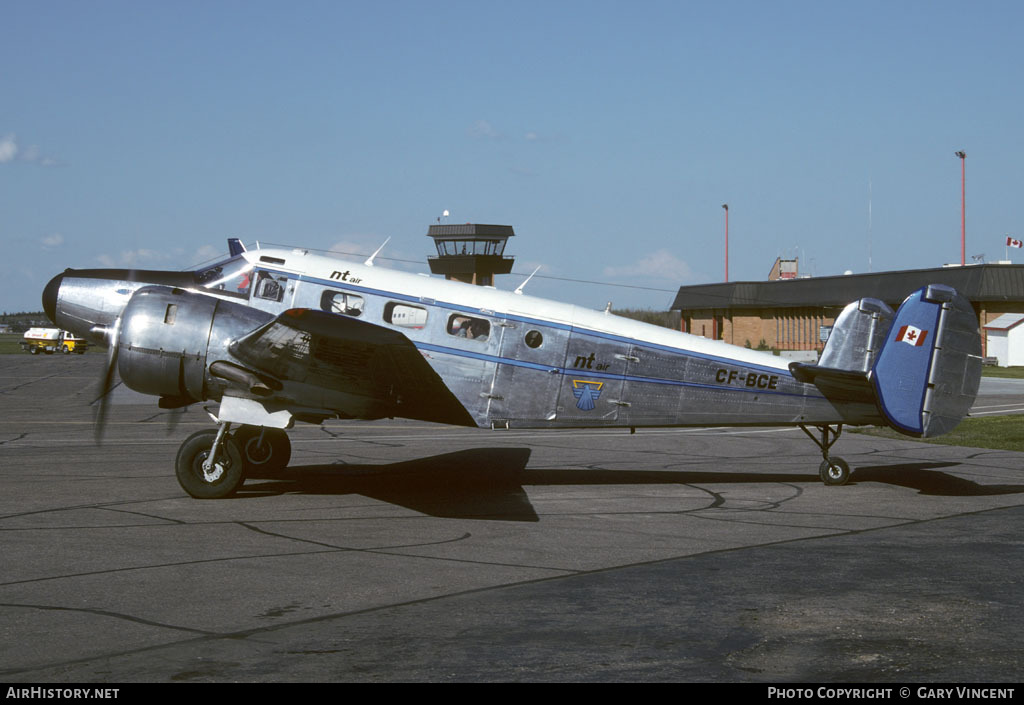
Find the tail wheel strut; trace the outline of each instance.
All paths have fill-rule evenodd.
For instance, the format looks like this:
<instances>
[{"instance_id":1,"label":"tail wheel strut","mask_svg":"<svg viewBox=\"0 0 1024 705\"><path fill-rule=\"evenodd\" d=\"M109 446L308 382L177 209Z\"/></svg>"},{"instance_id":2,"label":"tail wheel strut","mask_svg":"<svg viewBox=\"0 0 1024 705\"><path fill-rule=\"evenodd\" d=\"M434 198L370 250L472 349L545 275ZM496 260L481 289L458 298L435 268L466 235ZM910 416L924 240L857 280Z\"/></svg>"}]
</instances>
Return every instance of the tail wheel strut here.
<instances>
[{"instance_id":1,"label":"tail wheel strut","mask_svg":"<svg viewBox=\"0 0 1024 705\"><path fill-rule=\"evenodd\" d=\"M819 467L819 476L825 485L843 485L848 482L851 471L847 461L837 456L830 456L829 450L842 434L842 424L826 424L813 426L820 434L820 439L804 424L798 425L822 451L823 461Z\"/></svg>"}]
</instances>

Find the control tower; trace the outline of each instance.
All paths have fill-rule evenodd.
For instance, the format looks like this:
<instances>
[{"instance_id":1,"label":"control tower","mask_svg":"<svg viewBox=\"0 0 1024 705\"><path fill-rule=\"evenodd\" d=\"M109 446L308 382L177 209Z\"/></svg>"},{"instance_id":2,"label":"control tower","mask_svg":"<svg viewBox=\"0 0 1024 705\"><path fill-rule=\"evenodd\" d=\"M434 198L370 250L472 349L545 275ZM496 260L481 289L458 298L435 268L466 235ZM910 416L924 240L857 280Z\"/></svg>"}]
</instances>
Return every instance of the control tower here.
<instances>
[{"instance_id":1,"label":"control tower","mask_svg":"<svg viewBox=\"0 0 1024 705\"><path fill-rule=\"evenodd\" d=\"M444 274L447 279L484 286L493 286L494 274L508 274L512 269L514 258L503 256L507 239L515 234L511 225L466 224L457 225L441 224L429 226L427 235L434 239L438 255L428 257L431 273Z\"/></svg>"}]
</instances>

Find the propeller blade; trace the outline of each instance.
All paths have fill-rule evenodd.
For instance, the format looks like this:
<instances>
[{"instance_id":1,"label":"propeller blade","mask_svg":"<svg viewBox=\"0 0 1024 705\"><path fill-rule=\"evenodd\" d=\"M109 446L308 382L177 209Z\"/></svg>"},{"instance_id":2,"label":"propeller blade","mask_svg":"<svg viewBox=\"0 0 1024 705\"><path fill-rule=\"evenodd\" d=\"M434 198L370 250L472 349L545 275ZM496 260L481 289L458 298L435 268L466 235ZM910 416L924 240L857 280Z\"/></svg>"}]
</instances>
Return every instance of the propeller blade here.
<instances>
[{"instance_id":1,"label":"propeller blade","mask_svg":"<svg viewBox=\"0 0 1024 705\"><path fill-rule=\"evenodd\" d=\"M98 404L94 418L94 439L97 444L102 444L111 392L116 385L115 379L117 370L118 348L121 320L119 316L107 333L108 350L106 367L98 389L98 394L94 404Z\"/></svg>"},{"instance_id":2,"label":"propeller blade","mask_svg":"<svg viewBox=\"0 0 1024 705\"><path fill-rule=\"evenodd\" d=\"M171 410L167 415L167 422L165 431L166 435L170 436L176 431L178 426L188 409L188 405Z\"/></svg>"}]
</instances>

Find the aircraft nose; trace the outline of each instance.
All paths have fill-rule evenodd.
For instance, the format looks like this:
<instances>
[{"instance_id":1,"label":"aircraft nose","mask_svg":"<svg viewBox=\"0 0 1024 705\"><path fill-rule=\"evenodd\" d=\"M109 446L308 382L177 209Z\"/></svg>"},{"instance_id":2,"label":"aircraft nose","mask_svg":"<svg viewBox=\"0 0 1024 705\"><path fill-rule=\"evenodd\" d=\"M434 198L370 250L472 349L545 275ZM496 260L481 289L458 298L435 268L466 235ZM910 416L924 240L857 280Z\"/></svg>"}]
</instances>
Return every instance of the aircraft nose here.
<instances>
[{"instance_id":1,"label":"aircraft nose","mask_svg":"<svg viewBox=\"0 0 1024 705\"><path fill-rule=\"evenodd\" d=\"M57 300L59 291L64 275L65 274L61 273L52 278L44 289L42 296L43 309L50 320L56 324L56 316Z\"/></svg>"}]
</instances>

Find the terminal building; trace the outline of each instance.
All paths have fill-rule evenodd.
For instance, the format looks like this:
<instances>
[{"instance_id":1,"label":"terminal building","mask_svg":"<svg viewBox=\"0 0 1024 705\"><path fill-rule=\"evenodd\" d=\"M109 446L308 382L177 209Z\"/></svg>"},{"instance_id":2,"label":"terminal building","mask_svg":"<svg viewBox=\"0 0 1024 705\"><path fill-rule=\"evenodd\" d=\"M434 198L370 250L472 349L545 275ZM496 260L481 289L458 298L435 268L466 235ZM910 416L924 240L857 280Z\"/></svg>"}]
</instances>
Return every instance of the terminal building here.
<instances>
[{"instance_id":1,"label":"terminal building","mask_svg":"<svg viewBox=\"0 0 1024 705\"><path fill-rule=\"evenodd\" d=\"M1024 313L1024 265L1002 264L979 264L964 266L807 278L781 276L774 281L734 282L680 287L671 309L681 312L681 328L687 332L737 345L785 350L821 351L836 317L848 303L863 297L879 298L895 310L908 295L925 285L938 283L953 287L972 302L982 330L983 355L989 356L985 326L996 324L996 320L1005 314ZM772 271L786 268L782 259Z\"/></svg>"}]
</instances>

